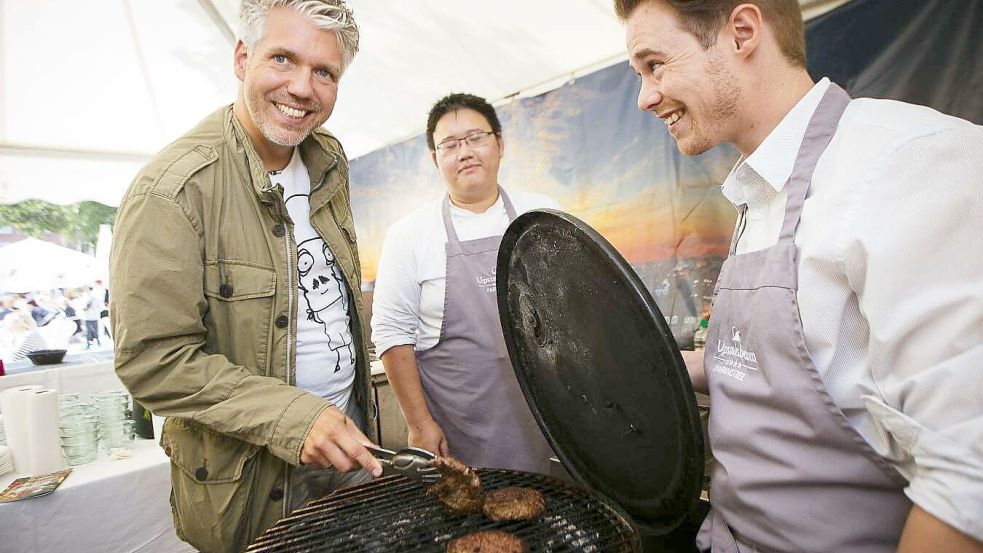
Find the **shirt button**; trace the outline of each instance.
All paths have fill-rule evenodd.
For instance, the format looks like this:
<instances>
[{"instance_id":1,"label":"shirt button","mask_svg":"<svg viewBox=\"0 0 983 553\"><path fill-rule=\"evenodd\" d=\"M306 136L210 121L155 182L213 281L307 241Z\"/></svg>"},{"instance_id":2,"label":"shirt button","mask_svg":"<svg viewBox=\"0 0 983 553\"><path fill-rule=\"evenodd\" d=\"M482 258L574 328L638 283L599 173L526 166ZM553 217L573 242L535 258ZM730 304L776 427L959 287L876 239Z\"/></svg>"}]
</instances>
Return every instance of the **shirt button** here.
<instances>
[{"instance_id":1,"label":"shirt button","mask_svg":"<svg viewBox=\"0 0 983 553\"><path fill-rule=\"evenodd\" d=\"M284 494L283 490L280 488L274 488L270 493L269 497L271 501L275 502L279 501L283 498Z\"/></svg>"},{"instance_id":2,"label":"shirt button","mask_svg":"<svg viewBox=\"0 0 983 553\"><path fill-rule=\"evenodd\" d=\"M757 221L761 220L763 217L763 212L760 210L752 210L749 214L749 218L752 220Z\"/></svg>"},{"instance_id":3,"label":"shirt button","mask_svg":"<svg viewBox=\"0 0 983 553\"><path fill-rule=\"evenodd\" d=\"M285 234L285 227L282 223L278 223L273 227L272 231L275 237L283 237Z\"/></svg>"},{"instance_id":4,"label":"shirt button","mask_svg":"<svg viewBox=\"0 0 983 553\"><path fill-rule=\"evenodd\" d=\"M226 283L222 283L219 288L219 293L221 297L226 298L230 298L233 294L233 289L232 285Z\"/></svg>"},{"instance_id":5,"label":"shirt button","mask_svg":"<svg viewBox=\"0 0 983 553\"><path fill-rule=\"evenodd\" d=\"M282 329L287 327L288 323L288 319L286 315L281 315L276 318L275 323L276 327Z\"/></svg>"}]
</instances>

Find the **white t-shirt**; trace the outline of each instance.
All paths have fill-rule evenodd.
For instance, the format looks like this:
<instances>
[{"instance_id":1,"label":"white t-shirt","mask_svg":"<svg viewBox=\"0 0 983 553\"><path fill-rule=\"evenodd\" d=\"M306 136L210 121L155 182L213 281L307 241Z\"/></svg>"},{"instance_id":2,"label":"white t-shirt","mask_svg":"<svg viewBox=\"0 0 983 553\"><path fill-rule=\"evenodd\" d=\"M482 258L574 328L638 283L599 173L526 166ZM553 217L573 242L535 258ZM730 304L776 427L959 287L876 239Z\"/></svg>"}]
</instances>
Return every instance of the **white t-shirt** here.
<instances>
[{"instance_id":1,"label":"white t-shirt","mask_svg":"<svg viewBox=\"0 0 983 553\"><path fill-rule=\"evenodd\" d=\"M443 320L446 272L446 234L441 213L444 196L401 218L390 227L385 238L378 268L373 298L372 337L379 356L393 346L413 344L418 352L430 348L438 342ZM450 205L450 214L459 240L464 241L503 234L509 223L503 200L500 196L497 201L483 213L478 214ZM557 202L541 194L506 190L518 216L531 209L546 208L559 209Z\"/></svg>"},{"instance_id":2,"label":"white t-shirt","mask_svg":"<svg viewBox=\"0 0 983 553\"><path fill-rule=\"evenodd\" d=\"M343 412L347 409L354 381L355 352L350 327L348 290L340 267L336 265L334 256L329 247L311 226L309 219L310 177L297 148L284 171L270 174L271 181L283 187L283 195L289 215L294 224L293 234L297 248L298 291L297 296L297 322L296 383L298 387L327 400Z\"/></svg>"},{"instance_id":3,"label":"white t-shirt","mask_svg":"<svg viewBox=\"0 0 983 553\"><path fill-rule=\"evenodd\" d=\"M105 289L96 287L88 295L88 300L85 306L84 313L84 320L92 321L96 321L101 318L101 314L106 308L104 301L105 293Z\"/></svg>"},{"instance_id":4,"label":"white t-shirt","mask_svg":"<svg viewBox=\"0 0 983 553\"><path fill-rule=\"evenodd\" d=\"M983 257L980 253L980 236L983 232L983 128L923 107L889 100L857 99L850 102L826 151L819 158L794 240L799 249L797 298L807 349L829 393L859 433L911 482L905 493L924 510L978 539L983 539L983 373ZM760 251L777 243L784 217L788 180L806 127L830 81L823 79L797 104L749 157L740 160L722 186L724 195L736 205L747 204L746 226L737 246L737 253Z\"/></svg>"}]
</instances>

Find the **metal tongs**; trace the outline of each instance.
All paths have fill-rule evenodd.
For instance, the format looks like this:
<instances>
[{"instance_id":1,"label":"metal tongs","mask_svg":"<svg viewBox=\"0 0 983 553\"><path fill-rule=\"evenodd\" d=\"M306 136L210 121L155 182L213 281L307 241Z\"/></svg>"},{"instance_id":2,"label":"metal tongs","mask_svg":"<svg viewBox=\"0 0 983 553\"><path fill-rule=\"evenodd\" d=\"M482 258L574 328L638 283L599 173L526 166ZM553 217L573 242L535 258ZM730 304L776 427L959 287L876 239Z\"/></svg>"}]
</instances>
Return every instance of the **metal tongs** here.
<instances>
[{"instance_id":1,"label":"metal tongs","mask_svg":"<svg viewBox=\"0 0 983 553\"><path fill-rule=\"evenodd\" d=\"M439 481L441 476L432 463L435 457L434 453L423 449L412 447L405 447L394 451L372 445L364 445L381 463L392 467L396 471L411 479L420 480L427 483L433 483Z\"/></svg>"}]
</instances>

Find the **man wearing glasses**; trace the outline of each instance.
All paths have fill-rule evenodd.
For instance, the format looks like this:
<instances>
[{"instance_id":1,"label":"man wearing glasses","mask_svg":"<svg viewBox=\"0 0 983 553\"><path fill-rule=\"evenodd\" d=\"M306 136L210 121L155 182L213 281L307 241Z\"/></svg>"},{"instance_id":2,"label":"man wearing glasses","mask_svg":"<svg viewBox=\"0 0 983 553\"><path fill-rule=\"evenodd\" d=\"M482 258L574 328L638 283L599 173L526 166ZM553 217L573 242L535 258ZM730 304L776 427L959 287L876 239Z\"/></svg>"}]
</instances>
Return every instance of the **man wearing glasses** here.
<instances>
[{"instance_id":1,"label":"man wearing glasses","mask_svg":"<svg viewBox=\"0 0 983 553\"><path fill-rule=\"evenodd\" d=\"M557 208L556 203L543 195L504 190L498 183L498 169L504 150L501 125L493 107L480 97L468 94L450 94L433 105L428 118L427 139L433 161L445 182L447 195L396 222L387 232L379 265L374 298L372 323L373 339L408 424L409 445L456 457L470 466L503 468L547 473L551 451L522 396L505 348L498 316L495 289L495 270L498 248L505 229L517 214L536 208Z\"/></svg>"}]
</instances>

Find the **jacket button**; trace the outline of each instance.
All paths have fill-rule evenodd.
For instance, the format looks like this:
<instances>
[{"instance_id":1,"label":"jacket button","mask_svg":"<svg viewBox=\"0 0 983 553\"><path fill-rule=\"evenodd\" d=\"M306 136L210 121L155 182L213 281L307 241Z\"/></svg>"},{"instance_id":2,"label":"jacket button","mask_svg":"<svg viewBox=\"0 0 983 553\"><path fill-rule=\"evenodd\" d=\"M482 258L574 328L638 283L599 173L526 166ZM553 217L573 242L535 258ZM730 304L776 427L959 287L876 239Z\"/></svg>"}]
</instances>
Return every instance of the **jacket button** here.
<instances>
[{"instance_id":1,"label":"jacket button","mask_svg":"<svg viewBox=\"0 0 983 553\"><path fill-rule=\"evenodd\" d=\"M233 289L232 285L226 283L222 283L219 288L219 292L220 296L224 298L230 298L233 294Z\"/></svg>"},{"instance_id":2,"label":"jacket button","mask_svg":"<svg viewBox=\"0 0 983 553\"><path fill-rule=\"evenodd\" d=\"M285 234L285 227L282 223L278 223L273 227L272 231L275 237L283 237Z\"/></svg>"},{"instance_id":3,"label":"jacket button","mask_svg":"<svg viewBox=\"0 0 983 553\"><path fill-rule=\"evenodd\" d=\"M282 329L288 327L288 319L286 315L281 315L276 318L275 323L276 327Z\"/></svg>"},{"instance_id":4,"label":"jacket button","mask_svg":"<svg viewBox=\"0 0 983 553\"><path fill-rule=\"evenodd\" d=\"M284 494L283 490L280 488L274 488L270 493L269 497L271 501L279 501L283 498Z\"/></svg>"},{"instance_id":5,"label":"jacket button","mask_svg":"<svg viewBox=\"0 0 983 553\"><path fill-rule=\"evenodd\" d=\"M208 477L208 472L206 467L202 466L195 470L195 478L199 481L203 481Z\"/></svg>"},{"instance_id":6,"label":"jacket button","mask_svg":"<svg viewBox=\"0 0 983 553\"><path fill-rule=\"evenodd\" d=\"M169 457L171 456L171 447L168 445L164 447L164 449L165 455Z\"/></svg>"}]
</instances>

